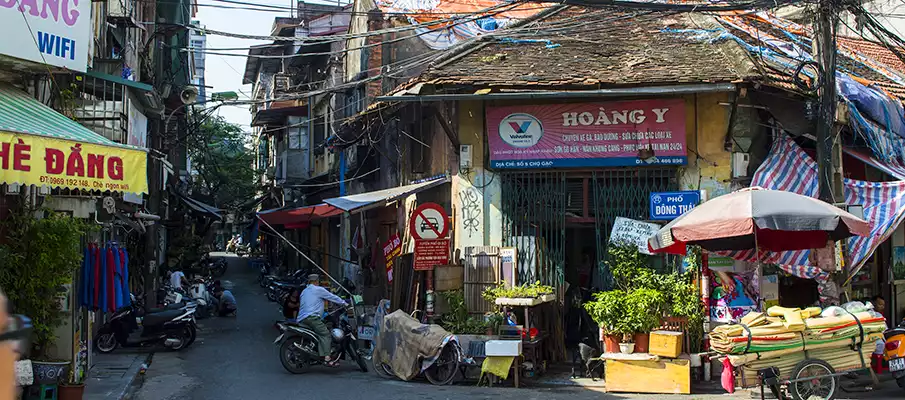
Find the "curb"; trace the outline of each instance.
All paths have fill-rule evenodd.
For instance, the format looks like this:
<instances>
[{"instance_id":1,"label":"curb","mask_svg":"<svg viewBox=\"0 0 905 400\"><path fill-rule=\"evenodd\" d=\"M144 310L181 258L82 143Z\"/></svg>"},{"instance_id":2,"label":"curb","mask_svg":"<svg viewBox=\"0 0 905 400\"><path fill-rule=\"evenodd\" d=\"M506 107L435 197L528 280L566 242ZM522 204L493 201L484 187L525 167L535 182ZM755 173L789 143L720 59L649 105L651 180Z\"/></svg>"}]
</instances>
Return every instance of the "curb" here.
<instances>
[{"instance_id":1,"label":"curb","mask_svg":"<svg viewBox=\"0 0 905 400\"><path fill-rule=\"evenodd\" d=\"M152 363L154 353L149 353L145 359L144 362L130 369L131 377L127 385L126 384L122 391L118 396L118 400L126 400L131 399L135 392L140 388L143 381L138 379L139 376L143 376L145 371Z\"/></svg>"}]
</instances>

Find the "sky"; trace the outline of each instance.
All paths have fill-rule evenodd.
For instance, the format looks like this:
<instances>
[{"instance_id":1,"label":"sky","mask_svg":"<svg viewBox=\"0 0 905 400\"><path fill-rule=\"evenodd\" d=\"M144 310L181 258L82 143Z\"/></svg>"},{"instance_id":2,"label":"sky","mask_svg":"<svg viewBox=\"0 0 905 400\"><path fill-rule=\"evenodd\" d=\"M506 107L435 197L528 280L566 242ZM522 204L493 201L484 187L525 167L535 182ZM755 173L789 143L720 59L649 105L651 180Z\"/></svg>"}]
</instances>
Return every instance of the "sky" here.
<instances>
[{"instance_id":1,"label":"sky","mask_svg":"<svg viewBox=\"0 0 905 400\"><path fill-rule=\"evenodd\" d=\"M198 12L195 17L205 28L227 32L257 35L269 35L273 20L277 16L288 17L290 12L270 12L209 7L203 5L208 4L243 7L242 6L209 0L199 0ZM241 85L247 58L207 54L205 62L206 69L205 73L206 85L214 87L207 89L208 96L215 92L235 91L241 99L248 99L243 93L251 96L251 85ZM225 106L218 109L219 114L229 122L241 125L243 129L250 132L251 115L247 106ZM268 42L253 40L241 39L208 34L206 48L226 48L247 47ZM245 0L254 3L286 7L291 5L289 0ZM246 55L247 51L234 51L230 53Z\"/></svg>"}]
</instances>

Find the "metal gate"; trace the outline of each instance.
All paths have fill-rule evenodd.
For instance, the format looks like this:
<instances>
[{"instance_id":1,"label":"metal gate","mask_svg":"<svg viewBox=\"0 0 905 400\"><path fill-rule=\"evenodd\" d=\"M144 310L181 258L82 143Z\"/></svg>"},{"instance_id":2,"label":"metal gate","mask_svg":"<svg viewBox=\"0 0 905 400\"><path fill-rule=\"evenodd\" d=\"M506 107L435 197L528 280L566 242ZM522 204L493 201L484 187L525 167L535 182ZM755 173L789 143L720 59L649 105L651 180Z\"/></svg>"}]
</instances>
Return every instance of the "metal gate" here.
<instances>
[{"instance_id":1,"label":"metal gate","mask_svg":"<svg viewBox=\"0 0 905 400\"><path fill-rule=\"evenodd\" d=\"M518 279L520 283L540 281L544 284L559 287L564 283L565 241L566 174L562 172L504 172L501 177L501 204L503 219L503 242L507 246L517 248Z\"/></svg>"},{"instance_id":2,"label":"metal gate","mask_svg":"<svg viewBox=\"0 0 905 400\"><path fill-rule=\"evenodd\" d=\"M650 216L650 192L672 191L677 189L676 168L637 168L635 169L625 169L597 171L593 173L593 197L595 217L595 228L597 239L597 260L601 289L606 290L612 289L612 276L606 264L609 237L616 217L623 217L638 220L648 220Z\"/></svg>"},{"instance_id":3,"label":"metal gate","mask_svg":"<svg viewBox=\"0 0 905 400\"><path fill-rule=\"evenodd\" d=\"M589 223L592 218L595 229L597 248L597 262L602 290L610 289L612 278L605 264L607 243L616 216L646 221L649 217L649 196L651 192L677 190L676 168L649 167L601 170L592 172L564 172L558 171L528 172L501 172L501 205L503 217L503 244L518 249L518 282L533 282L538 280L545 284L559 287L565 280L566 227L567 217L585 210L582 220Z\"/></svg>"}]
</instances>

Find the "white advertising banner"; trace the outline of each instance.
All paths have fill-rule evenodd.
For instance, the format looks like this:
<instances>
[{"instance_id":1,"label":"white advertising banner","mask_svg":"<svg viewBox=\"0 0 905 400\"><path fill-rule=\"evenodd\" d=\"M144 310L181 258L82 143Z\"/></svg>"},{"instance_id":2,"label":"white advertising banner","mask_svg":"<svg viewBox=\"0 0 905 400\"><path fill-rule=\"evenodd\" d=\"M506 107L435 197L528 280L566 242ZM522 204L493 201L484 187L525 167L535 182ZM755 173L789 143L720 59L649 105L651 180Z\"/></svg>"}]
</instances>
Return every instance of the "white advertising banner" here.
<instances>
[{"instance_id":1,"label":"white advertising banner","mask_svg":"<svg viewBox=\"0 0 905 400\"><path fill-rule=\"evenodd\" d=\"M146 116L135 105L137 101L130 94L128 105L128 133L127 144L145 148L147 147L148 121ZM137 204L143 204L143 197L141 194L123 193L123 200L130 203Z\"/></svg>"},{"instance_id":2,"label":"white advertising banner","mask_svg":"<svg viewBox=\"0 0 905 400\"><path fill-rule=\"evenodd\" d=\"M80 72L86 72L91 33L91 0L0 0L0 37L6 38L0 41L0 54L35 62L69 69Z\"/></svg>"}]
</instances>

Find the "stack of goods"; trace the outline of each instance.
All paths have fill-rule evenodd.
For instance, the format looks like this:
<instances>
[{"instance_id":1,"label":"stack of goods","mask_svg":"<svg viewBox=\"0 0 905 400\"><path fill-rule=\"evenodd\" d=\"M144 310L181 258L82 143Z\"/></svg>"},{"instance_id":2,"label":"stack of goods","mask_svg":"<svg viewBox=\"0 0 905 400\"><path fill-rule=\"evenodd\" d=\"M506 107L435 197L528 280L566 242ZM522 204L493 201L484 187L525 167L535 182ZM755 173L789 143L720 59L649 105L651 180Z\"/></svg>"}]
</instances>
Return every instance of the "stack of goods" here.
<instances>
[{"instance_id":1,"label":"stack of goods","mask_svg":"<svg viewBox=\"0 0 905 400\"><path fill-rule=\"evenodd\" d=\"M883 338L883 332L886 328L885 319L860 303L849 303L842 307L829 307L824 310L814 307L803 310L778 307L768 308L767 313L751 312L743 317L739 324L716 327L710 335L712 348L727 357L733 367L742 367L737 384L744 387L757 385L757 371L764 368L777 367L782 378L789 378L797 364L806 359L819 359L828 363L838 372L870 366L870 356L875 348L874 343Z\"/></svg>"}]
</instances>

